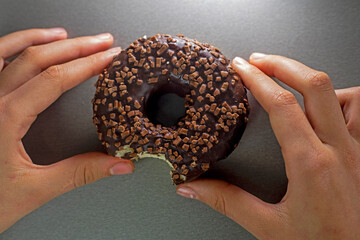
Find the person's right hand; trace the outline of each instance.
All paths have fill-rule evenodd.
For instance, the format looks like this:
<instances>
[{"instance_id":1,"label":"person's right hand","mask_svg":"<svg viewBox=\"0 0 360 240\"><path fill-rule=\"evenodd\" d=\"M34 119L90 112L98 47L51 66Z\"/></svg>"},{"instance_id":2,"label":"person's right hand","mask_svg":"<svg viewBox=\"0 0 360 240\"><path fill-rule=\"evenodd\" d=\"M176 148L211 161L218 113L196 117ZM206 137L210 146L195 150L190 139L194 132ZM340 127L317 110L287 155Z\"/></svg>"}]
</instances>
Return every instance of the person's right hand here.
<instances>
[{"instance_id":1,"label":"person's right hand","mask_svg":"<svg viewBox=\"0 0 360 240\"><path fill-rule=\"evenodd\" d=\"M312 69L294 60L279 56L259 54L253 54L250 58L250 64L243 59L235 58L232 64L243 80L245 85L268 113L274 132L281 147L285 163L288 180L287 192L281 201L276 204L266 203L254 196L235 186L222 181L205 179L183 184L176 189L180 195L187 197L198 199L231 218L260 239L300 239L347 239L360 239L360 87L339 90L335 91L327 74ZM268 76L273 76L302 94L304 98L305 113L301 108L293 94L281 87Z\"/></svg>"}]
</instances>

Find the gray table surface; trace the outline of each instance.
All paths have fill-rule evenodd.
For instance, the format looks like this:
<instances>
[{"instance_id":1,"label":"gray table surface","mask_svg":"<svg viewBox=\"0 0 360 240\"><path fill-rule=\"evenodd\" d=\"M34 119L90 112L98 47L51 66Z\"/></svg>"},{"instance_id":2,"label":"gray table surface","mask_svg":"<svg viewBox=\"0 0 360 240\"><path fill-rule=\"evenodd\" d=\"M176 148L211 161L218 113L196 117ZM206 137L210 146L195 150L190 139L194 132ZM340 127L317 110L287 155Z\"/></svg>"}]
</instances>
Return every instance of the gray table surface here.
<instances>
[{"instance_id":1,"label":"gray table surface","mask_svg":"<svg viewBox=\"0 0 360 240\"><path fill-rule=\"evenodd\" d=\"M64 26L71 37L110 32L116 37L115 45L126 47L134 40L144 35L150 36L157 33L182 34L218 46L229 59L238 55L246 58L254 51L279 54L294 58L314 68L328 72L336 89L359 85L360 65L360 1L311 0L293 1L276 0L262 1L253 0L233 1L210 0L206 1L123 1L119 0L99 1L71 0L65 1L36 0L28 1L0 0L0 35L27 28ZM136 163L135 174L108 178L72 191L55 199L28 215L3 234L0 239L194 239L255 239L250 233L229 219L219 214L200 202L183 198L177 195L169 177L167 163L154 159L146 159ZM79 153L90 151L103 151L91 119L92 111L90 102L95 90L93 85L97 78L91 79L68 92L39 116L24 139L26 150L36 163L49 164ZM268 202L278 202L286 191L287 182L282 156L265 112L250 94L251 113L249 123L240 145L227 160L219 163L207 176L226 180L241 187ZM295 93L300 102L302 96Z\"/></svg>"}]
</instances>

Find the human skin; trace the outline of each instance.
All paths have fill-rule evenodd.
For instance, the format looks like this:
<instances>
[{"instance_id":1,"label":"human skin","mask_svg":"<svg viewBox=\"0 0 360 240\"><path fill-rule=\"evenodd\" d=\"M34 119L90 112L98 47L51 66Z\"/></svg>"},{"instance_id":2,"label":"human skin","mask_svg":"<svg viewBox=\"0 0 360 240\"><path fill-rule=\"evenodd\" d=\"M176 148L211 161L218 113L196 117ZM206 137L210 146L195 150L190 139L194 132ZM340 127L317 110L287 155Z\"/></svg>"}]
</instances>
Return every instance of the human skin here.
<instances>
[{"instance_id":1,"label":"human skin","mask_svg":"<svg viewBox=\"0 0 360 240\"><path fill-rule=\"evenodd\" d=\"M20 219L43 204L58 196L75 188L108 176L131 173L134 169L133 162L109 156L103 153L84 153L47 166L41 166L34 164L26 152L22 143L22 139L38 115L56 100L61 94L93 76L98 74L110 63L114 56L120 52L120 48L109 49L113 42L113 36L107 33L94 36L67 39L67 32L62 28L55 28L51 29L33 29L12 33L0 38L0 194L0 234ZM10 63L5 60L20 53L19 57Z\"/></svg>"},{"instance_id":2,"label":"human skin","mask_svg":"<svg viewBox=\"0 0 360 240\"><path fill-rule=\"evenodd\" d=\"M297 61L280 56L255 53L250 56L249 63L243 59L235 58L231 64L241 77L245 85L269 115L271 125L281 148L288 180L288 186L286 194L280 202L276 204L267 203L236 186L219 180L202 179L178 186L177 192L182 196L200 200L241 225L259 239L265 240L276 239L327 239L360 239L360 93L360 87L356 87L338 90L334 90L329 77L326 73L314 70ZM275 77L303 95L305 110L304 112L292 93L282 88L271 77Z\"/></svg>"}]
</instances>

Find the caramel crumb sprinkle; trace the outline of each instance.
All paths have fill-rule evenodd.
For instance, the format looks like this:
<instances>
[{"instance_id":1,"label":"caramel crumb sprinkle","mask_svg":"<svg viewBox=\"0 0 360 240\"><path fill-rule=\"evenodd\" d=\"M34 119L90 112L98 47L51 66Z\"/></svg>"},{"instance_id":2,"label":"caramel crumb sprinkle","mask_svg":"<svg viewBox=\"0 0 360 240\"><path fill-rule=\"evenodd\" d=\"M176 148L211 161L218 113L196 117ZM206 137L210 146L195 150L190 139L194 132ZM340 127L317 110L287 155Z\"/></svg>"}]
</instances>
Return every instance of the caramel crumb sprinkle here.
<instances>
[{"instance_id":1,"label":"caramel crumb sprinkle","mask_svg":"<svg viewBox=\"0 0 360 240\"><path fill-rule=\"evenodd\" d=\"M207 171L209 169L210 165L209 163L202 163L202 167L201 165L203 171Z\"/></svg>"},{"instance_id":2,"label":"caramel crumb sprinkle","mask_svg":"<svg viewBox=\"0 0 360 240\"><path fill-rule=\"evenodd\" d=\"M191 167L196 168L197 167L197 163L196 162L192 162L190 165Z\"/></svg>"},{"instance_id":3,"label":"caramel crumb sprinkle","mask_svg":"<svg viewBox=\"0 0 360 240\"><path fill-rule=\"evenodd\" d=\"M189 149L189 145L187 144L183 144L182 149L186 151L190 150Z\"/></svg>"},{"instance_id":4,"label":"caramel crumb sprinkle","mask_svg":"<svg viewBox=\"0 0 360 240\"><path fill-rule=\"evenodd\" d=\"M219 89L216 88L213 94L215 97L219 95L220 95L220 93Z\"/></svg>"},{"instance_id":5,"label":"caramel crumb sprinkle","mask_svg":"<svg viewBox=\"0 0 360 240\"><path fill-rule=\"evenodd\" d=\"M178 136L173 142L173 143L176 147L181 141L181 138Z\"/></svg>"},{"instance_id":6,"label":"caramel crumb sprinkle","mask_svg":"<svg viewBox=\"0 0 360 240\"><path fill-rule=\"evenodd\" d=\"M117 66L121 64L121 62L120 61L116 61L114 62L113 62L112 66Z\"/></svg>"},{"instance_id":7,"label":"caramel crumb sprinkle","mask_svg":"<svg viewBox=\"0 0 360 240\"><path fill-rule=\"evenodd\" d=\"M165 134L164 138L167 139L173 139L173 134L169 133L168 133L166 134Z\"/></svg>"},{"instance_id":8,"label":"caramel crumb sprinkle","mask_svg":"<svg viewBox=\"0 0 360 240\"><path fill-rule=\"evenodd\" d=\"M183 160L183 157L180 155L178 155L176 159L177 162L179 162Z\"/></svg>"},{"instance_id":9,"label":"caramel crumb sprinkle","mask_svg":"<svg viewBox=\"0 0 360 240\"><path fill-rule=\"evenodd\" d=\"M143 129L141 132L141 134L143 137L147 135L149 133L147 129Z\"/></svg>"},{"instance_id":10,"label":"caramel crumb sprinkle","mask_svg":"<svg viewBox=\"0 0 360 240\"><path fill-rule=\"evenodd\" d=\"M141 104L136 100L135 100L134 105L138 110L141 106Z\"/></svg>"},{"instance_id":11,"label":"caramel crumb sprinkle","mask_svg":"<svg viewBox=\"0 0 360 240\"><path fill-rule=\"evenodd\" d=\"M156 67L159 68L161 67L161 58L159 57L157 58L156 59Z\"/></svg>"},{"instance_id":12,"label":"caramel crumb sprinkle","mask_svg":"<svg viewBox=\"0 0 360 240\"><path fill-rule=\"evenodd\" d=\"M229 84L230 83L227 82L223 83L220 90L223 92L225 92L227 89Z\"/></svg>"},{"instance_id":13,"label":"caramel crumb sprinkle","mask_svg":"<svg viewBox=\"0 0 360 240\"><path fill-rule=\"evenodd\" d=\"M165 50L169 48L169 45L166 43L165 42L157 52L157 55L161 55Z\"/></svg>"},{"instance_id":14,"label":"caramel crumb sprinkle","mask_svg":"<svg viewBox=\"0 0 360 240\"><path fill-rule=\"evenodd\" d=\"M228 72L226 71L221 71L220 73L223 78L224 76L224 78L228 76Z\"/></svg>"},{"instance_id":15,"label":"caramel crumb sprinkle","mask_svg":"<svg viewBox=\"0 0 360 240\"><path fill-rule=\"evenodd\" d=\"M152 78L149 78L148 83L149 81L149 84L157 83L158 82L158 78L156 77Z\"/></svg>"},{"instance_id":16,"label":"caramel crumb sprinkle","mask_svg":"<svg viewBox=\"0 0 360 240\"><path fill-rule=\"evenodd\" d=\"M123 138L127 138L125 137L129 136L130 132L128 131L124 131L126 132L121 133L121 137Z\"/></svg>"},{"instance_id":17,"label":"caramel crumb sprinkle","mask_svg":"<svg viewBox=\"0 0 360 240\"><path fill-rule=\"evenodd\" d=\"M206 89L206 85L204 84L202 84L199 90L199 93L202 94L204 93Z\"/></svg>"}]
</instances>

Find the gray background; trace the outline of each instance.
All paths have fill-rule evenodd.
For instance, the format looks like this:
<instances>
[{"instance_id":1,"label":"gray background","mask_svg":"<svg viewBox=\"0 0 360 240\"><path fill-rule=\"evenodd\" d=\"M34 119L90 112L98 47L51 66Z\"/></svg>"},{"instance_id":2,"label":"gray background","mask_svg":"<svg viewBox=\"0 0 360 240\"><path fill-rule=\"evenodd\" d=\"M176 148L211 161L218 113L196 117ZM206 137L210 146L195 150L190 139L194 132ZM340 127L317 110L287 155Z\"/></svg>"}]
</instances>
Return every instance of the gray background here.
<instances>
[{"instance_id":1,"label":"gray background","mask_svg":"<svg viewBox=\"0 0 360 240\"><path fill-rule=\"evenodd\" d=\"M229 59L238 55L246 58L254 51L280 54L294 58L312 67L328 72L336 89L359 85L360 29L360 1L309 0L295 1L274 0L266 1L221 1L217 0L201 1L84 1L26 1L0 0L0 35L27 28L64 26L71 37L110 32L116 37L115 45L126 47L134 40L143 35L151 36L157 33L182 34L218 46ZM136 163L136 171L132 175L113 177L79 188L55 199L24 218L0 236L1 239L255 239L246 230L198 201L186 199L176 195L168 174L169 169L166 163L153 159L147 159ZM92 78L64 95L38 118L24 139L26 149L36 163L48 164L76 154L95 150L102 151L91 120L91 99L95 90L93 84L97 78ZM250 95L251 113L249 123L240 145L228 159L218 164L207 176L226 180L239 186L268 202L278 202L285 192L287 183L282 156L265 112Z\"/></svg>"}]
</instances>

